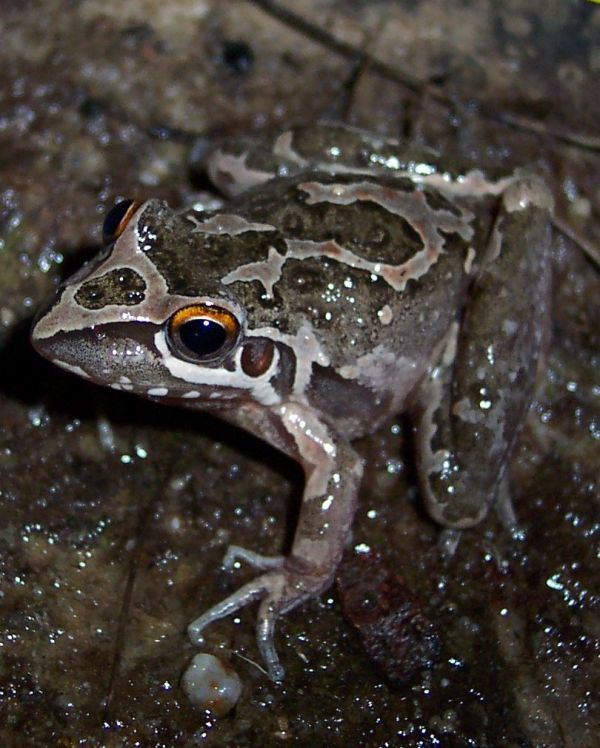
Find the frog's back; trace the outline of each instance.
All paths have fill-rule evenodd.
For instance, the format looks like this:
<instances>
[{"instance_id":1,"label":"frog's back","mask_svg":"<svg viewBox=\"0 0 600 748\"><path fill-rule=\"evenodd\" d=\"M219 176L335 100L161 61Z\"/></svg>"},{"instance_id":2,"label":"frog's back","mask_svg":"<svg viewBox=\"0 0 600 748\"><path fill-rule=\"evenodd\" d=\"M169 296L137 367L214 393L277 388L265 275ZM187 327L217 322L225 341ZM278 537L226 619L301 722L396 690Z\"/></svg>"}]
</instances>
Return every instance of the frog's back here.
<instances>
[{"instance_id":1,"label":"frog's back","mask_svg":"<svg viewBox=\"0 0 600 748\"><path fill-rule=\"evenodd\" d=\"M244 217L249 225L270 227L264 231L248 232L243 241L247 245L236 258L230 258L220 280L246 311L251 328L273 328L285 335L294 335L302 325L310 327L322 348L332 377L365 384L383 396L390 394L398 406L423 373L437 342L441 340L454 316L465 287L465 269L473 239L472 212L443 198L437 191L419 186L406 178L309 172L285 179L278 179L243 194L227 208ZM337 389L347 401L347 394L338 382Z\"/></svg>"}]
</instances>

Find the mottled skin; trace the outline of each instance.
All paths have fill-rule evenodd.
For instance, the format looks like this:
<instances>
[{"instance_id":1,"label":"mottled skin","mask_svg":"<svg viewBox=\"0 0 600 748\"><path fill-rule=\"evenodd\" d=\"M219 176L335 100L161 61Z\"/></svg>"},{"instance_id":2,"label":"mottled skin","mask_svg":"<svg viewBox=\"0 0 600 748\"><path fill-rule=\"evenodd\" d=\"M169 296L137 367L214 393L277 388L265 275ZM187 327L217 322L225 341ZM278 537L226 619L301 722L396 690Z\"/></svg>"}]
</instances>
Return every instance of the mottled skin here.
<instances>
[{"instance_id":1,"label":"mottled skin","mask_svg":"<svg viewBox=\"0 0 600 748\"><path fill-rule=\"evenodd\" d=\"M462 528L480 522L494 499L531 396L547 310L550 197L541 182L522 175L488 183L479 172L454 178L439 169L431 155L400 147L398 143L344 127L319 125L212 153L208 170L231 201L212 214L174 211L155 199L140 205L106 253L70 279L35 324L32 337L37 349L60 366L101 384L193 408L209 410L255 434L301 462L307 481L291 555L269 559L234 546L227 553L226 564L243 557L265 573L191 623L190 636L199 643L204 626L255 599L262 599L258 616L258 643L273 680L284 675L272 642L276 618L329 586L349 537L363 466L350 441L377 429L391 414L408 409L414 415L420 481L430 514L444 526ZM179 310L197 304L220 310L236 326L221 353L201 362L174 344L170 321Z\"/></svg>"}]
</instances>

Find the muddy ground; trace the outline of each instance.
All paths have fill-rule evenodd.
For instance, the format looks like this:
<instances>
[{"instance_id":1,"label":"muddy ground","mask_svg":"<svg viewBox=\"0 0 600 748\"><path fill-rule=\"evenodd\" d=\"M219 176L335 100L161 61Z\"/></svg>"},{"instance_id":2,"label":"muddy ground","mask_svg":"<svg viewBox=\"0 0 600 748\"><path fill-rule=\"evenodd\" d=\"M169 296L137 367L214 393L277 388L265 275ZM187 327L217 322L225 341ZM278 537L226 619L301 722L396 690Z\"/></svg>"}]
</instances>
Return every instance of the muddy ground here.
<instances>
[{"instance_id":1,"label":"muddy ground","mask_svg":"<svg viewBox=\"0 0 600 748\"><path fill-rule=\"evenodd\" d=\"M0 345L0 742L7 746L445 746L595 746L600 722L599 605L600 284L598 267L589 257L599 243L600 98L594 91L600 72L600 7L584 0L388 2L193 0L30 1L0 5ZM219 563L230 541L266 553L279 553L291 536L303 476L295 466L257 440L207 417L161 407L75 379L34 355L27 338L34 309L99 246L103 213L121 196L159 196L182 207L207 186L191 155L220 136L337 118L434 147L450 161L500 174L526 164L544 174L556 198L557 222L552 259L555 268L552 342L529 417L511 466L511 487L520 529L509 534L495 516L463 535L454 555L443 554L438 530L421 509L407 424L401 418L358 446L369 462L354 533L354 545L369 546L413 594L420 614L436 628L441 647L436 664L418 669L409 683L393 684L376 668L344 613L337 588L288 615L278 628L277 643L287 674L283 685L273 685L257 667L253 608L208 630L206 648L234 666L244 685L237 709L219 720L191 706L178 682L195 650L184 634L189 620L251 577L250 568L227 574Z\"/></svg>"}]
</instances>

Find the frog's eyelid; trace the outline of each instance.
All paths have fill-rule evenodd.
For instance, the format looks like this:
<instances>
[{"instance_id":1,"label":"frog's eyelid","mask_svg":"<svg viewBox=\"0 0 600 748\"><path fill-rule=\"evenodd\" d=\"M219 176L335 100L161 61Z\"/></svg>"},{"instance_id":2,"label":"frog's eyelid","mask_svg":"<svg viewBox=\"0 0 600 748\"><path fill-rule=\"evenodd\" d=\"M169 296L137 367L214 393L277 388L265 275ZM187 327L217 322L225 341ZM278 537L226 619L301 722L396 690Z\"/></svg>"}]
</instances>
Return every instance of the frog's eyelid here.
<instances>
[{"instance_id":1,"label":"frog's eyelid","mask_svg":"<svg viewBox=\"0 0 600 748\"><path fill-rule=\"evenodd\" d=\"M130 199L118 201L106 214L103 224L102 231L103 243L108 244L119 238L137 211L143 204L141 201Z\"/></svg>"}]
</instances>

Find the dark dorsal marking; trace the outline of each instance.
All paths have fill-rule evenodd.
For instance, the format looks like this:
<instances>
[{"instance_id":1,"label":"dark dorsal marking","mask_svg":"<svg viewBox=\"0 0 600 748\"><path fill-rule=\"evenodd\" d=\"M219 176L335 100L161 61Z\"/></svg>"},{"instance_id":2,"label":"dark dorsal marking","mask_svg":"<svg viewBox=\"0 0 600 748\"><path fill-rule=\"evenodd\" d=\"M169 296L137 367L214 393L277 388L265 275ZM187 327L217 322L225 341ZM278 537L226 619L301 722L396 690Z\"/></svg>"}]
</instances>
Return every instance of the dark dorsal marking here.
<instances>
[{"instance_id":1,"label":"dark dorsal marking","mask_svg":"<svg viewBox=\"0 0 600 748\"><path fill-rule=\"evenodd\" d=\"M133 306L141 303L145 299L146 282L137 272L130 268L120 268L111 270L103 275L83 283L75 294L75 302L86 309L98 310L110 305L118 305Z\"/></svg>"}]
</instances>

